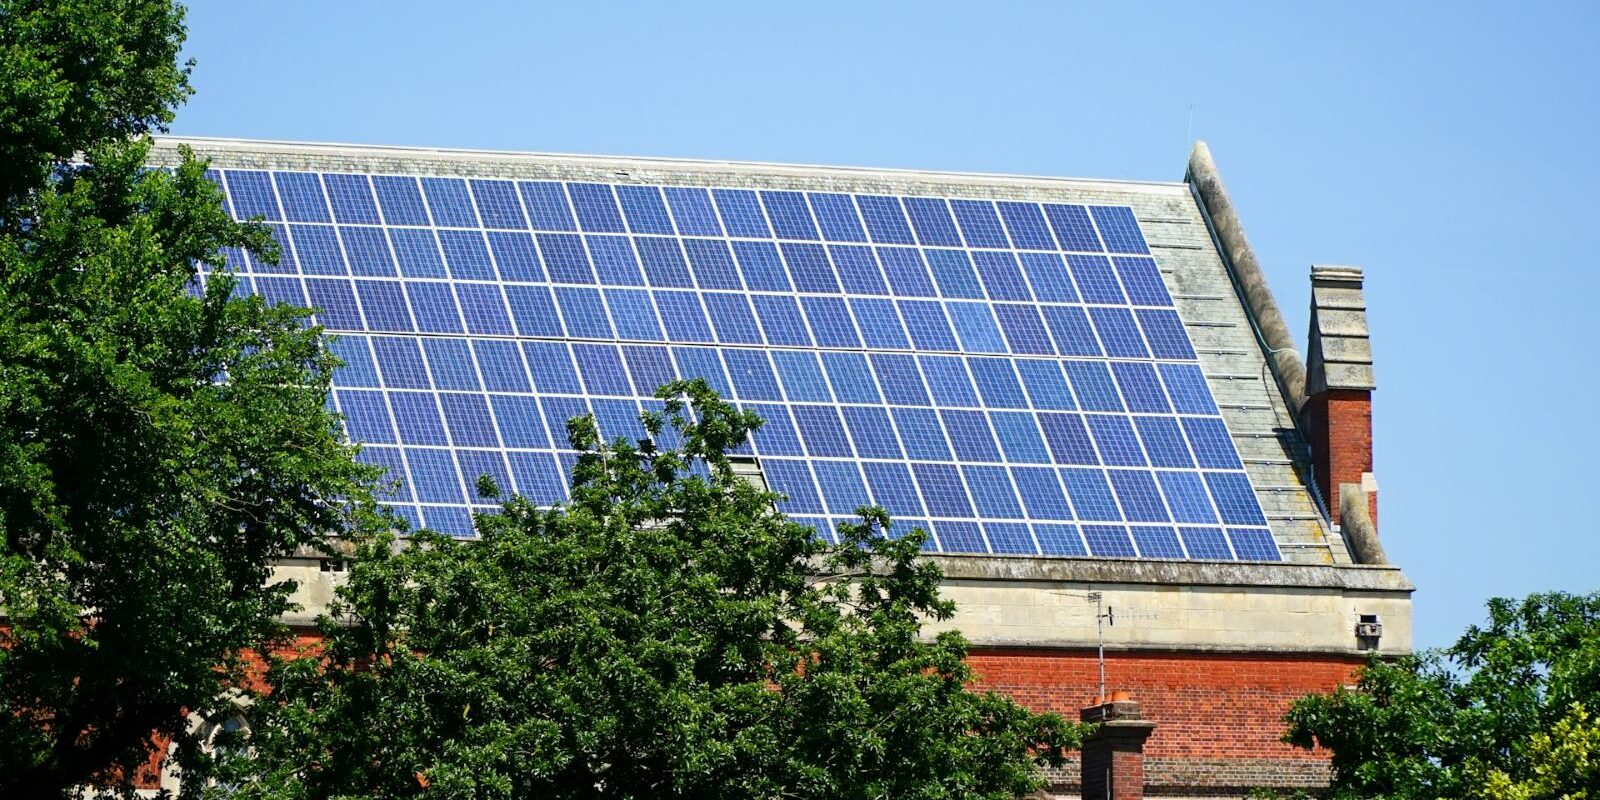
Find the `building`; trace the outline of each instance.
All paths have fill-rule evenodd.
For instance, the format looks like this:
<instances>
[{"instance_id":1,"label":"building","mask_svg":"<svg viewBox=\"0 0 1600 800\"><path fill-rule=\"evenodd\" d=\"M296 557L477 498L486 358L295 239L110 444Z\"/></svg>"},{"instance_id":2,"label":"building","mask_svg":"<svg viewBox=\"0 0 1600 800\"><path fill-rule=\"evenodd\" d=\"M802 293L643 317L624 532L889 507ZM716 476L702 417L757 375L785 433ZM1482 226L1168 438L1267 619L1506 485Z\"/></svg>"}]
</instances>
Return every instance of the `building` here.
<instances>
[{"instance_id":1,"label":"building","mask_svg":"<svg viewBox=\"0 0 1600 800\"><path fill-rule=\"evenodd\" d=\"M229 254L249 291L316 308L348 365L336 378L335 401L367 457L405 480L391 504L415 523L468 536L478 473L543 502L563 499L562 421L592 411L605 435L642 435L635 418L655 387L673 376L699 376L769 421L745 455L750 470L789 497L784 510L824 532L859 503L872 502L934 535L929 557L941 562L983 680L1029 705L1073 714L1094 706L1121 738L1089 751L1088 786L1075 767L1054 777L1059 796L1101 796L1106 767L1152 796L1237 797L1254 787L1314 787L1327 781L1326 757L1281 745L1282 715L1291 698L1341 685L1369 654L1408 651L1410 582L1384 558L1377 536L1370 419L1373 379L1359 269L1313 267L1308 358L1302 363L1204 145L1197 145L1183 182L1129 182L714 162L205 140L167 139L156 155L170 160L181 143L209 158L238 218L264 217L284 247L277 267ZM280 567L301 582L306 624L338 578L335 566L306 558ZM1099 703L1121 691L1141 705Z\"/></svg>"}]
</instances>

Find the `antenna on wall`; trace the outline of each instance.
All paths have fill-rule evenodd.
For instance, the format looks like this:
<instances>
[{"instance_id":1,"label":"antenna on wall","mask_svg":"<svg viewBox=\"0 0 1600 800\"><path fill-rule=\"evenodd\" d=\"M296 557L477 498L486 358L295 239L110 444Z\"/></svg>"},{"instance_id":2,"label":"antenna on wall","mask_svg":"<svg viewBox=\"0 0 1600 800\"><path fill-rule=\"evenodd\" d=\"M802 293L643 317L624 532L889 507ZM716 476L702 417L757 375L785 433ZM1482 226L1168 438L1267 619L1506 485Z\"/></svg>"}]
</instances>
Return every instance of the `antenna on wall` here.
<instances>
[{"instance_id":1,"label":"antenna on wall","mask_svg":"<svg viewBox=\"0 0 1600 800\"><path fill-rule=\"evenodd\" d=\"M1108 697L1106 682L1105 651L1105 627L1115 625L1116 613L1113 607L1104 603L1103 593L1099 591L1090 591L1085 596L1088 601L1095 603L1096 609L1095 613L1097 628L1097 656L1099 672L1099 697L1101 702L1105 702ZM1151 618L1155 616L1153 612L1123 612L1124 618Z\"/></svg>"},{"instance_id":2,"label":"antenna on wall","mask_svg":"<svg viewBox=\"0 0 1600 800\"><path fill-rule=\"evenodd\" d=\"M1184 153L1186 157L1194 141L1193 134L1193 128L1195 104L1191 102L1188 107L1188 119L1184 147Z\"/></svg>"},{"instance_id":3,"label":"antenna on wall","mask_svg":"<svg viewBox=\"0 0 1600 800\"><path fill-rule=\"evenodd\" d=\"M1099 671L1099 698L1102 703L1107 696L1105 668L1104 645L1104 629L1107 624L1114 625L1115 620L1113 608L1103 605L1103 593L1098 591L1088 592L1087 599L1096 604L1097 642L1097 655Z\"/></svg>"}]
</instances>

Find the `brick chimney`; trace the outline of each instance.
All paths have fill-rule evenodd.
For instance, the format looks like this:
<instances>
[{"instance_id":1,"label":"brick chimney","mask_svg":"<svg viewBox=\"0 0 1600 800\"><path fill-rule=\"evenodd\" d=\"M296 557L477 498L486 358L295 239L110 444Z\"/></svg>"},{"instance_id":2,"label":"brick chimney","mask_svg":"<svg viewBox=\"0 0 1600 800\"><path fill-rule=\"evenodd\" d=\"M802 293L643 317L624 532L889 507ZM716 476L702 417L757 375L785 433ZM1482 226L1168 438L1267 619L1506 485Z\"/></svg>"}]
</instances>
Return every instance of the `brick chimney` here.
<instances>
[{"instance_id":1,"label":"brick chimney","mask_svg":"<svg viewBox=\"0 0 1600 800\"><path fill-rule=\"evenodd\" d=\"M1376 547L1377 487L1373 472L1371 398L1375 385L1364 297L1362 269L1356 267L1316 265L1311 270L1312 293L1308 341L1307 398L1300 415L1310 445L1315 481L1334 523L1348 529L1359 528L1362 536L1371 535L1371 542L1351 541L1356 557L1364 563L1381 563L1381 552L1361 554ZM1346 519L1352 508L1366 511L1365 519Z\"/></svg>"},{"instance_id":2,"label":"brick chimney","mask_svg":"<svg viewBox=\"0 0 1600 800\"><path fill-rule=\"evenodd\" d=\"M1118 692L1111 701L1083 709L1080 714L1081 721L1100 724L1095 733L1084 741L1081 756L1081 796L1083 800L1142 800L1144 790L1143 745L1157 724L1142 717L1140 704Z\"/></svg>"}]
</instances>

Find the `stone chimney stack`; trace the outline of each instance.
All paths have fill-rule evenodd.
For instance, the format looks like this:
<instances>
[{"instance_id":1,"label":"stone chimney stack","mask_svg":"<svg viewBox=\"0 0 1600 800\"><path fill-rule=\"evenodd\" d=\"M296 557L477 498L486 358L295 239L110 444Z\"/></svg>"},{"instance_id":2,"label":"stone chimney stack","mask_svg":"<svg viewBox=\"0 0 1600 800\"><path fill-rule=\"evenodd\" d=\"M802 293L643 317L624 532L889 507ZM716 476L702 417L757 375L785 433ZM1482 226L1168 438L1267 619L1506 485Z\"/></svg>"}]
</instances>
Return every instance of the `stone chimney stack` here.
<instances>
[{"instance_id":1,"label":"stone chimney stack","mask_svg":"<svg viewBox=\"0 0 1600 800\"><path fill-rule=\"evenodd\" d=\"M1142 717L1140 704L1119 691L1112 700L1082 710L1080 716L1082 722L1099 723L1099 728L1083 743L1081 755L1081 797L1085 800L1142 800L1144 788L1143 746L1157 724Z\"/></svg>"},{"instance_id":2,"label":"stone chimney stack","mask_svg":"<svg viewBox=\"0 0 1600 800\"><path fill-rule=\"evenodd\" d=\"M1311 272L1312 293L1308 341L1307 400L1301 411L1302 422L1309 439L1316 484L1335 524L1341 525L1357 559L1364 563L1384 563L1383 555L1376 538L1377 486L1373 473L1371 398L1375 383L1363 291L1363 272L1357 267L1315 265Z\"/></svg>"}]
</instances>

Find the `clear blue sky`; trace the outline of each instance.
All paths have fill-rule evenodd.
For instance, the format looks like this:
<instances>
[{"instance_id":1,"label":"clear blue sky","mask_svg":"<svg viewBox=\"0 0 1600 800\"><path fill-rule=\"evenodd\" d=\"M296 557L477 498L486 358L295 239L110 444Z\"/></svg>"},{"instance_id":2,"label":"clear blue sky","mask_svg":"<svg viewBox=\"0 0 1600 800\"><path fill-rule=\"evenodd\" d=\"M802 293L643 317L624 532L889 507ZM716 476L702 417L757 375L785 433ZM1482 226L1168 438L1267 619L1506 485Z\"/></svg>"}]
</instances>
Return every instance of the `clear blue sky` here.
<instances>
[{"instance_id":1,"label":"clear blue sky","mask_svg":"<svg viewBox=\"0 0 1600 800\"><path fill-rule=\"evenodd\" d=\"M1094 177L1180 179L1191 104L1194 135L1208 140L1282 306L1303 346L1310 263L1364 265L1378 377L1375 431L1383 540L1414 582L1418 645L1443 645L1481 616L1485 598L1549 589L1600 589L1600 533L1594 522L1596 433L1594 348L1600 124L1600 4L1469 5L1166 3L605 3L289 1L246 3L204 0L190 9L195 95L173 128L178 134L561 152L696 157Z\"/></svg>"}]
</instances>

